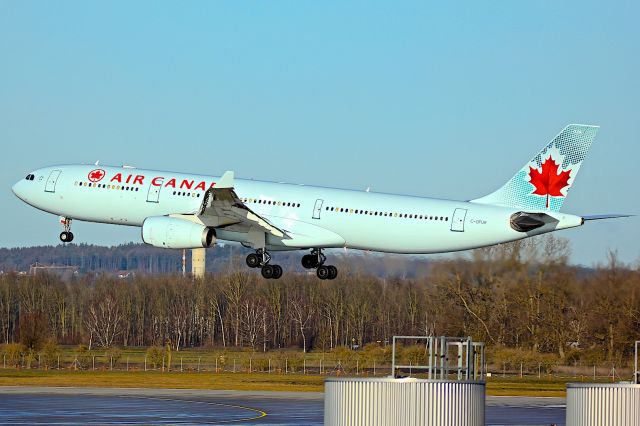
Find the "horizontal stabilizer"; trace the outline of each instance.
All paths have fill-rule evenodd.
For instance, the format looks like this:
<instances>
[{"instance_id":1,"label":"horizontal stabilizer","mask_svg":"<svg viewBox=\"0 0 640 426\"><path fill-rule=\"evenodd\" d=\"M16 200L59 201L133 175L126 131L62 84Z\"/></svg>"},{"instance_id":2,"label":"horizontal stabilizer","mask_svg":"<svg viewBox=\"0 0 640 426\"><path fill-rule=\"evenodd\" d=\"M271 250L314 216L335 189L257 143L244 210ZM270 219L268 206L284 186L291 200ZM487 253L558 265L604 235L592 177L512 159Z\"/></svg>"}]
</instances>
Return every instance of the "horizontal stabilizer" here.
<instances>
[{"instance_id":1,"label":"horizontal stabilizer","mask_svg":"<svg viewBox=\"0 0 640 426\"><path fill-rule=\"evenodd\" d=\"M585 221L596 220L607 219L611 219L628 217L632 217L635 215L625 214L605 214L601 215L592 215L582 216L584 220Z\"/></svg>"}]
</instances>

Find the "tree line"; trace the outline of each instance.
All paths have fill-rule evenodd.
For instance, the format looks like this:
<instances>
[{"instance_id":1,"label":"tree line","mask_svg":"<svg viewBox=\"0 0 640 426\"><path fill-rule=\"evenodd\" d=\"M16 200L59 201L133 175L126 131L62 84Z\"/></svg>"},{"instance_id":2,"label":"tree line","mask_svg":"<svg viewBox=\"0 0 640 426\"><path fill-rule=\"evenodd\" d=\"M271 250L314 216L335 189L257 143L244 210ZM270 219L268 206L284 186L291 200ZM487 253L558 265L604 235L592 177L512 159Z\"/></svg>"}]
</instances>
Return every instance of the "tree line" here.
<instances>
[{"instance_id":1,"label":"tree line","mask_svg":"<svg viewBox=\"0 0 640 426\"><path fill-rule=\"evenodd\" d=\"M56 246L42 246L11 248L0 248L0 272L21 271L29 271L31 266L37 263L43 265L70 266L81 274L114 273L121 271L130 271L135 273L148 275L170 273L182 273L182 250L171 250L153 247L145 244L130 243L109 247L85 244L60 244ZM422 257L391 255L376 258L376 262L368 261L368 255L361 256L358 251L349 253L349 263L352 268L366 270L371 274L377 276L398 275L408 277L422 276L426 273L429 263ZM206 257L206 270L215 273L224 273L244 267L244 257L252 251L237 244L216 244L214 248L208 249ZM300 272L304 271L300 264L301 252L274 252L274 260L285 269ZM188 271L191 263L191 250L186 250L186 262ZM341 256L343 250L335 250Z\"/></svg>"},{"instance_id":2,"label":"tree line","mask_svg":"<svg viewBox=\"0 0 640 426\"><path fill-rule=\"evenodd\" d=\"M373 276L363 268L351 266L349 256L338 261L340 276L334 281L321 281L308 273L286 273L281 280L267 280L242 266L224 272L209 274L201 280L175 274L141 275L122 281L106 274L82 275L66 281L52 275L40 274L33 276L5 273L0 276L0 330L3 343L21 342L28 350L37 351L49 342L68 345L86 344L89 348L111 348L121 346L172 346L174 351L189 347L209 346L267 351L282 348L298 348L301 352L341 350L369 345L385 346L396 335L431 335L470 336L476 340L485 341L493 354L515 352L545 356L565 365L590 365L607 361L621 365L629 362L635 340L640 340L640 270L619 263L611 252L605 264L589 271L568 264L569 248L565 240L548 236L476 250L466 255L431 262L427 274L414 278Z\"/></svg>"}]
</instances>

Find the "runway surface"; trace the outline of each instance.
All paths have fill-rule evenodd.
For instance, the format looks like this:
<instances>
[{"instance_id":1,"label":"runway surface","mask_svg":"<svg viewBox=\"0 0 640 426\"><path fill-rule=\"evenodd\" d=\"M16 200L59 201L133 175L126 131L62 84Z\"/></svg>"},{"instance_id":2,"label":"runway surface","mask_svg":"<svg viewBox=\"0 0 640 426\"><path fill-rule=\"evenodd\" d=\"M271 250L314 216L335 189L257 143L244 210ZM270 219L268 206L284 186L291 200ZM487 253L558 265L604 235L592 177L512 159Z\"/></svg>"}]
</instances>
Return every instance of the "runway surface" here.
<instances>
[{"instance_id":1,"label":"runway surface","mask_svg":"<svg viewBox=\"0 0 640 426\"><path fill-rule=\"evenodd\" d=\"M189 425L212 424L305 425L323 425L323 393L259 392L194 390L136 389L33 387L0 387L0 424L97 424L106 425L169 424ZM565 402L563 398L487 397L486 425L564 425Z\"/></svg>"}]
</instances>

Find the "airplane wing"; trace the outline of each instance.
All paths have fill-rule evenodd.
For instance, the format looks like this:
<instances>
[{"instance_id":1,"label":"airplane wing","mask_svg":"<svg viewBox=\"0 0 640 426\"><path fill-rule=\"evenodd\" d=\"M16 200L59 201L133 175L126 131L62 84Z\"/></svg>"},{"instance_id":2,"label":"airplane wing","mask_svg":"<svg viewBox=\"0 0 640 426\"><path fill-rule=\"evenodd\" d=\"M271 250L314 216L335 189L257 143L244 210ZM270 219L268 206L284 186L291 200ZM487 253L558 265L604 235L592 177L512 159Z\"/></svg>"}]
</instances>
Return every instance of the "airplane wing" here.
<instances>
[{"instance_id":1,"label":"airplane wing","mask_svg":"<svg viewBox=\"0 0 640 426\"><path fill-rule=\"evenodd\" d=\"M255 213L245 204L240 199L237 195L234 189L234 171L227 171L222 176L215 186L208 189L205 193L200 209L195 216L206 226L217 228L223 228L238 232L249 232L249 230L257 228L267 233L275 236L281 238L289 236L285 232L272 224L266 219Z\"/></svg>"},{"instance_id":2,"label":"airplane wing","mask_svg":"<svg viewBox=\"0 0 640 426\"><path fill-rule=\"evenodd\" d=\"M634 215L626 214L603 214L599 215L590 215L582 216L585 221L596 220L609 219L620 218L631 217Z\"/></svg>"}]
</instances>

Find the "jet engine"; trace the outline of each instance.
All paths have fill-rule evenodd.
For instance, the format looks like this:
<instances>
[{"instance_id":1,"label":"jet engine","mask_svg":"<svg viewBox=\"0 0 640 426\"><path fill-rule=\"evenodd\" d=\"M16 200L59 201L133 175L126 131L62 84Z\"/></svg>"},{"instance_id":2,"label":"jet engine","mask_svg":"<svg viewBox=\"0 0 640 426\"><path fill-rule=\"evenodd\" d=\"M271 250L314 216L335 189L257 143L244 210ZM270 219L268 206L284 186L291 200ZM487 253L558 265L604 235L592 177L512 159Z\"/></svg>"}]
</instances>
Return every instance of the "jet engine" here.
<instances>
[{"instance_id":1,"label":"jet engine","mask_svg":"<svg viewBox=\"0 0 640 426\"><path fill-rule=\"evenodd\" d=\"M142 238L145 243L162 248L182 249L203 248L209 247L215 242L216 238L215 230L206 226L183 219L164 216L153 216L144 220L142 227Z\"/></svg>"}]
</instances>

